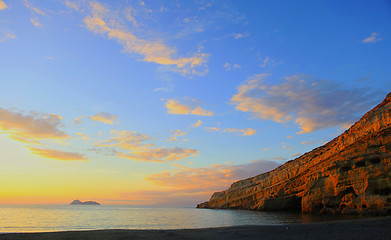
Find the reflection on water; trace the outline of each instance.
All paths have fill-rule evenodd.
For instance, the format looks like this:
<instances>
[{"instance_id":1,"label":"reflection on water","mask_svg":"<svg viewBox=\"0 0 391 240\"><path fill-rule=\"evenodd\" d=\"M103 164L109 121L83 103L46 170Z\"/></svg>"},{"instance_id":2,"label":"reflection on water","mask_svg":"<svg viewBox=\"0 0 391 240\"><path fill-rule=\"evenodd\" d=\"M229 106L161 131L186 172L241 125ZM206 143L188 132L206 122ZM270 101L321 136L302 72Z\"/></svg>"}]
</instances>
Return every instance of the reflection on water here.
<instances>
[{"instance_id":1,"label":"reflection on water","mask_svg":"<svg viewBox=\"0 0 391 240\"><path fill-rule=\"evenodd\" d=\"M193 228L201 228L225 226L250 225L272 225L279 224L323 221L345 219L348 217L317 216L309 215L293 212L264 212L240 210L221 210L199 209L190 207L186 208L160 207L106 206L48 205L0 205L0 232L25 232L58 231L79 230L102 229L170 229Z\"/></svg>"}]
</instances>

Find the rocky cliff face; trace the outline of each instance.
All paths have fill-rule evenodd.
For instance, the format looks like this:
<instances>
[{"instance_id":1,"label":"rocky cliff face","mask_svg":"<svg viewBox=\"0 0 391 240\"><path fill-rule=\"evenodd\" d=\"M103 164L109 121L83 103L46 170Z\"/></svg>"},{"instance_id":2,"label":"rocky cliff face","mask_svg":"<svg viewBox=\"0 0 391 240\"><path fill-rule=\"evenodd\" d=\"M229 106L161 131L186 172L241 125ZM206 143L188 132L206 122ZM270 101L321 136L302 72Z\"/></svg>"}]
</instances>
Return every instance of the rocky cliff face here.
<instances>
[{"instance_id":1,"label":"rocky cliff face","mask_svg":"<svg viewBox=\"0 0 391 240\"><path fill-rule=\"evenodd\" d=\"M391 214L391 92L383 102L367 113L357 122L345 132L328 143L284 164L272 171L247 179L233 183L228 190L214 193L209 201L198 205L197 208L232 208L258 210L300 210L305 213L330 213L353 214Z\"/></svg>"}]
</instances>

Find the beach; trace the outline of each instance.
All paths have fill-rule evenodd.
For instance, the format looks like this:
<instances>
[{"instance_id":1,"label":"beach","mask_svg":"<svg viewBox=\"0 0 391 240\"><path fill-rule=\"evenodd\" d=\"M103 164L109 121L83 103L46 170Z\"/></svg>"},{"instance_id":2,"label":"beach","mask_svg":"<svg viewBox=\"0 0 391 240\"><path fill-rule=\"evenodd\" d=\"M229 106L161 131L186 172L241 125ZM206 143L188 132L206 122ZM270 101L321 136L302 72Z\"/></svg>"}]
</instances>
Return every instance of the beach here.
<instances>
[{"instance_id":1,"label":"beach","mask_svg":"<svg viewBox=\"0 0 391 240\"><path fill-rule=\"evenodd\" d=\"M289 239L293 240L318 239L333 240L337 239L346 240L350 239L359 240L369 239L373 240L380 239L391 239L391 217L379 217L377 218L371 218L355 220L347 220L327 222L293 224L260 226L241 226L195 229L161 230L104 230L82 231L53 232L37 233L16 233L0 234L0 240L21 240L30 239L34 240L79 239L92 239L96 240L111 239L144 239L148 240L167 239L221 239L225 240L242 239Z\"/></svg>"}]
</instances>

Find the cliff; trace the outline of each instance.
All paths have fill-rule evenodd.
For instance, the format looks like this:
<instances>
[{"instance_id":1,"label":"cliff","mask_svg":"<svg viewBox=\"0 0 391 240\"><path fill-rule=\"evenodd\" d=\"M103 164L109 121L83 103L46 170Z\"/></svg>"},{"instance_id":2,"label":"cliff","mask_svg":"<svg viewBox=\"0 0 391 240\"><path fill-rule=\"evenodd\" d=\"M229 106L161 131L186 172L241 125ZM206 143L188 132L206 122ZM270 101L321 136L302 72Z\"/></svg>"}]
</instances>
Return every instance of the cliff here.
<instances>
[{"instance_id":1,"label":"cliff","mask_svg":"<svg viewBox=\"0 0 391 240\"><path fill-rule=\"evenodd\" d=\"M75 200L71 203L69 204L72 205L101 205L97 202L93 201L88 201L82 202L79 200Z\"/></svg>"},{"instance_id":2,"label":"cliff","mask_svg":"<svg viewBox=\"0 0 391 240\"><path fill-rule=\"evenodd\" d=\"M272 171L247 179L233 183L228 190L214 193L209 201L198 205L197 208L221 208L261 210L265 211L272 210L300 210L304 213L375 214L391 214L391 93L389 93L384 101L367 113L357 122L345 132L328 143L284 164Z\"/></svg>"}]
</instances>

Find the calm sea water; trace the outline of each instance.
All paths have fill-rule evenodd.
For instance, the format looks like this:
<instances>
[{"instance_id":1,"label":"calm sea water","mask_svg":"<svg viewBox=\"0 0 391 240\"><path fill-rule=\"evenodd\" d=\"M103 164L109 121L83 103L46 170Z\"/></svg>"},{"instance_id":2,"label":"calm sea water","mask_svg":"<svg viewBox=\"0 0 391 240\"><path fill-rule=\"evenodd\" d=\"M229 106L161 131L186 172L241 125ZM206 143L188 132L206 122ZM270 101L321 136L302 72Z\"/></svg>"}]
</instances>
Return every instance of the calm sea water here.
<instances>
[{"instance_id":1,"label":"calm sea water","mask_svg":"<svg viewBox=\"0 0 391 240\"><path fill-rule=\"evenodd\" d=\"M96 206L46 205L0 205L0 233L21 232L35 232L58 231L81 230L106 229L170 229L201 228L227 226L248 225L271 225L289 223L311 222L336 219L329 216L311 216L298 213L267 212L263 212L240 210L221 210L199 209L192 207L183 207L179 208L167 207L145 207L123 206L110 206L106 205Z\"/></svg>"}]
</instances>

